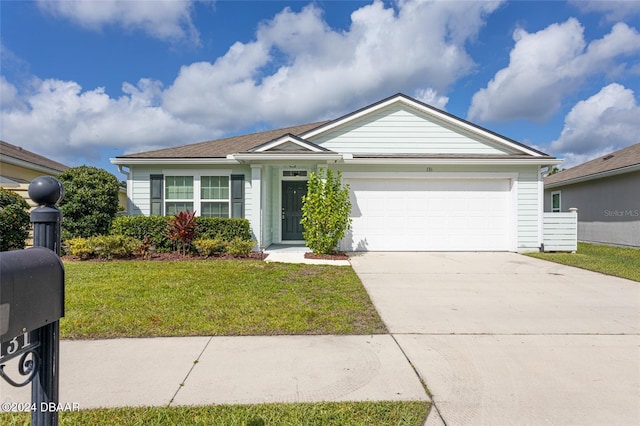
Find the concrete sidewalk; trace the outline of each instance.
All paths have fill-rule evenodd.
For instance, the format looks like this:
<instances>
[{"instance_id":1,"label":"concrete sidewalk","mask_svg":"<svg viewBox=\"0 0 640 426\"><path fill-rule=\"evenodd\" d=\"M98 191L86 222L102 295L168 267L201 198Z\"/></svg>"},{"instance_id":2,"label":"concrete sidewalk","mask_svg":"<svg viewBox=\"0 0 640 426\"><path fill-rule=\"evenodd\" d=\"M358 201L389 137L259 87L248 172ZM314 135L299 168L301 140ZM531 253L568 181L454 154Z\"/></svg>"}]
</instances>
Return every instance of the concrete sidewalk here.
<instances>
[{"instance_id":1,"label":"concrete sidewalk","mask_svg":"<svg viewBox=\"0 0 640 426\"><path fill-rule=\"evenodd\" d=\"M74 404L82 409L99 407L200 405L217 404L251 404L273 402L357 401L388 400L429 400L417 375L392 337L388 335L358 336L323 336L177 337L173 338L122 339L79 341L62 341L60 357L60 402ZM0 402L31 402L30 386L15 389L0 381ZM5 370L10 374L17 374L16 360L12 360Z\"/></svg>"}]
</instances>

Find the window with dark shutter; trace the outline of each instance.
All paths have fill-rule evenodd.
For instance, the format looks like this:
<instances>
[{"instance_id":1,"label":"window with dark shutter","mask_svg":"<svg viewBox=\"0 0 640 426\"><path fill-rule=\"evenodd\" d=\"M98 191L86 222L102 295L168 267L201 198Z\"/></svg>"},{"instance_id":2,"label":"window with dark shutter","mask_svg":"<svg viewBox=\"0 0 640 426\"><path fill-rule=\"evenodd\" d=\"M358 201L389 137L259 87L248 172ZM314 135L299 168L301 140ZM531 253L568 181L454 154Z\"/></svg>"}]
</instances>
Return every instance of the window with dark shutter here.
<instances>
[{"instance_id":1,"label":"window with dark shutter","mask_svg":"<svg viewBox=\"0 0 640 426\"><path fill-rule=\"evenodd\" d=\"M150 214L152 215L163 216L163 175L153 174L155 175L150 175Z\"/></svg>"},{"instance_id":2,"label":"window with dark shutter","mask_svg":"<svg viewBox=\"0 0 640 426\"><path fill-rule=\"evenodd\" d=\"M231 175L231 197L232 211L231 217L236 218L244 218L244 175Z\"/></svg>"}]
</instances>

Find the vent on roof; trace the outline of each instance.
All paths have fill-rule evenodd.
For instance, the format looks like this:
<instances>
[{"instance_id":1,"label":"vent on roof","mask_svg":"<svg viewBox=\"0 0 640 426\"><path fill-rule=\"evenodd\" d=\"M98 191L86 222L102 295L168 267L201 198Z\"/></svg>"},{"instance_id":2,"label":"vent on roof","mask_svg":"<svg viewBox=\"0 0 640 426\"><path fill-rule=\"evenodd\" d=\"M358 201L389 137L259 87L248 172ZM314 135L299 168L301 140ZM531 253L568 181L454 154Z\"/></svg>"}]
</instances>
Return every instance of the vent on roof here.
<instances>
[{"instance_id":1,"label":"vent on roof","mask_svg":"<svg viewBox=\"0 0 640 426\"><path fill-rule=\"evenodd\" d=\"M610 154L608 155L604 157L603 156L603 160L605 160L605 161L610 159L614 157L614 155L612 154Z\"/></svg>"}]
</instances>

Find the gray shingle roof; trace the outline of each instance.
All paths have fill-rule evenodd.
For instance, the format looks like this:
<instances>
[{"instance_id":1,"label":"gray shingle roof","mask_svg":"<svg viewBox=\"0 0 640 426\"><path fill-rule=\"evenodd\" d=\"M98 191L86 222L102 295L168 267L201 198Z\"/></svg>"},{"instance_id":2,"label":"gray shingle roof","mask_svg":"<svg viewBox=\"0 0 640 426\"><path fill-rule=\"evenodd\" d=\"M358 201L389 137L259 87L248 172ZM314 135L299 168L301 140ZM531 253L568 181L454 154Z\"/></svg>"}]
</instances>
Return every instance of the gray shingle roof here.
<instances>
[{"instance_id":1,"label":"gray shingle roof","mask_svg":"<svg viewBox=\"0 0 640 426\"><path fill-rule=\"evenodd\" d=\"M544 185L554 184L566 181L583 178L590 176L638 165L640 165L640 143L628 147L600 157L569 169L560 172L549 176L544 179Z\"/></svg>"},{"instance_id":2,"label":"gray shingle roof","mask_svg":"<svg viewBox=\"0 0 640 426\"><path fill-rule=\"evenodd\" d=\"M68 170L68 166L62 164L22 148L0 140L0 153L4 156L30 163L34 165L51 169L55 171L62 172Z\"/></svg>"},{"instance_id":3,"label":"gray shingle roof","mask_svg":"<svg viewBox=\"0 0 640 426\"><path fill-rule=\"evenodd\" d=\"M287 134L298 135L322 125L327 121L320 122L307 124L237 136L187 145L133 154L119 156L116 158L223 158L230 154L245 152L257 146L264 144Z\"/></svg>"}]
</instances>

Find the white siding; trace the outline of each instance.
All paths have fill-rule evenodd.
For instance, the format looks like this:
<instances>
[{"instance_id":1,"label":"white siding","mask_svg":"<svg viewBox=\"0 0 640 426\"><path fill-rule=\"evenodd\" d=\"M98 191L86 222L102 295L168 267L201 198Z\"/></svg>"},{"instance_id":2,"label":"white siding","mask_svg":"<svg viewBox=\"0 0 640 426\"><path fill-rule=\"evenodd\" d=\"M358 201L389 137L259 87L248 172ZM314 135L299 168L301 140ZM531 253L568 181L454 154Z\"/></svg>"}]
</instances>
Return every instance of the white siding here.
<instances>
[{"instance_id":1,"label":"white siding","mask_svg":"<svg viewBox=\"0 0 640 426\"><path fill-rule=\"evenodd\" d=\"M374 153L383 154L387 153L448 154L504 154L508 153L505 148L480 139L476 136L426 115L407 106L401 105L392 105L326 133L310 139L315 143L334 151L345 153Z\"/></svg>"},{"instance_id":2,"label":"white siding","mask_svg":"<svg viewBox=\"0 0 640 426\"><path fill-rule=\"evenodd\" d=\"M520 170L518 181L518 204L517 208L518 216L518 227L517 231L518 251L524 252L529 251L537 251L541 243L540 215L542 210L542 202L539 198L540 193L539 188L539 175L536 165L528 168Z\"/></svg>"},{"instance_id":3,"label":"white siding","mask_svg":"<svg viewBox=\"0 0 640 426\"><path fill-rule=\"evenodd\" d=\"M130 170L129 180L127 184L130 198L130 210L128 213L131 215L150 215L150 174L162 174L162 169L151 168L138 166L132 166Z\"/></svg>"}]
</instances>

